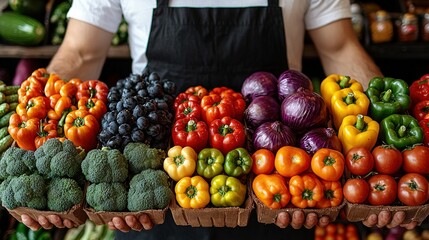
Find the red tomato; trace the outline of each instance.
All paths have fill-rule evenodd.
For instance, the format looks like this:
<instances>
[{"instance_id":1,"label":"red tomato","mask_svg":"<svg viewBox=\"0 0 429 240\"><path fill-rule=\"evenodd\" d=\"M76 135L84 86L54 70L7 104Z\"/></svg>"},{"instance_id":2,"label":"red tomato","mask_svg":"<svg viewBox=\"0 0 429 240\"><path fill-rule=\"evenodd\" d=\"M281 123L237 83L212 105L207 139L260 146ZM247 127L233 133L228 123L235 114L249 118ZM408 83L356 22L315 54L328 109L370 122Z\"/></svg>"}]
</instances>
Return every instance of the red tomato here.
<instances>
[{"instance_id":1,"label":"red tomato","mask_svg":"<svg viewBox=\"0 0 429 240\"><path fill-rule=\"evenodd\" d=\"M253 153L252 156L253 162L252 169L253 173L258 174L269 174L273 172L274 168L274 162L275 157L274 153L267 149L259 149Z\"/></svg>"},{"instance_id":2,"label":"red tomato","mask_svg":"<svg viewBox=\"0 0 429 240\"><path fill-rule=\"evenodd\" d=\"M348 202L358 204L363 203L366 201L369 194L370 189L369 185L367 181L361 178L351 178L346 181L343 187L343 193L345 198Z\"/></svg>"},{"instance_id":3,"label":"red tomato","mask_svg":"<svg viewBox=\"0 0 429 240\"><path fill-rule=\"evenodd\" d=\"M428 199L428 182L426 178L422 175L417 173L408 173L401 177L398 183L398 197L400 201L406 205L411 206L416 206L424 204Z\"/></svg>"},{"instance_id":4,"label":"red tomato","mask_svg":"<svg viewBox=\"0 0 429 240\"><path fill-rule=\"evenodd\" d=\"M348 170L349 170L351 174L363 176L371 172L374 167L374 158L371 152L368 148L364 147L353 147L347 152L346 157L346 166Z\"/></svg>"},{"instance_id":5,"label":"red tomato","mask_svg":"<svg viewBox=\"0 0 429 240\"><path fill-rule=\"evenodd\" d=\"M376 146L372 151L372 154L374 158L375 168L376 171L381 174L393 174L400 170L403 161L401 152L397 149L395 148L391 145L378 145L380 146Z\"/></svg>"},{"instance_id":6,"label":"red tomato","mask_svg":"<svg viewBox=\"0 0 429 240\"><path fill-rule=\"evenodd\" d=\"M402 167L404 171L408 173L412 173L429 174L429 165L427 162L429 159L429 147L422 145L416 145L409 149L406 149L402 151L403 162Z\"/></svg>"},{"instance_id":7,"label":"red tomato","mask_svg":"<svg viewBox=\"0 0 429 240\"><path fill-rule=\"evenodd\" d=\"M393 177L389 175L385 174L378 174L370 177L368 181L370 188L370 192L368 196L368 202L372 205L388 205L392 204L395 200L397 196L397 184Z\"/></svg>"}]
</instances>

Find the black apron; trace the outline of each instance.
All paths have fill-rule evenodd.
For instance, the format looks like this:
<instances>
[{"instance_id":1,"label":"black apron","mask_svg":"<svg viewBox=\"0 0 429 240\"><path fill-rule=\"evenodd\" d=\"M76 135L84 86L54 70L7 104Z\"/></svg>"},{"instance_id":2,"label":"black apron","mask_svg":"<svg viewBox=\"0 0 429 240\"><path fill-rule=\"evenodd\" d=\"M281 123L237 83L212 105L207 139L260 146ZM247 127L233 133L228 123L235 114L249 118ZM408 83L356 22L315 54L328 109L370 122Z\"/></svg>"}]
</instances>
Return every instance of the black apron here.
<instances>
[{"instance_id":1,"label":"black apron","mask_svg":"<svg viewBox=\"0 0 429 240\"><path fill-rule=\"evenodd\" d=\"M257 71L265 71L270 72L278 76L287 69L286 47L282 11L277 0L268 0L268 7L222 8L210 8L168 7L168 0L157 0L157 7L153 12L152 25L147 50L148 66L149 72L157 72L162 78L166 78L175 82L177 87L177 93L185 91L188 87L202 85L209 90L215 87L226 86L240 92L241 85L247 76ZM128 233L116 232L116 239L133 239L155 240L173 239L194 240L217 239L221 240L254 239L308 239L312 231L306 229L294 230L290 227L282 230L273 224L267 225L258 223L256 219L256 211L253 210L247 227L226 228L177 226L174 222L170 211L167 212L164 224L154 226L151 230L138 232L132 231Z\"/></svg>"}]
</instances>

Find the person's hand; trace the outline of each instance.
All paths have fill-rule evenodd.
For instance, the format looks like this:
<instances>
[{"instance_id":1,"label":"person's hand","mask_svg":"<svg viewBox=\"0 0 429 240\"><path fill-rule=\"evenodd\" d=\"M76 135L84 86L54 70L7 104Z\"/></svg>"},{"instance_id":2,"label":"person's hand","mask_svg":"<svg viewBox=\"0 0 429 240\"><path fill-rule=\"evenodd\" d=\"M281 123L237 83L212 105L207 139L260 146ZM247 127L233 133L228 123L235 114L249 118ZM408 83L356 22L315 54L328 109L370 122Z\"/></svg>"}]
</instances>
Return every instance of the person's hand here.
<instances>
[{"instance_id":1,"label":"person's hand","mask_svg":"<svg viewBox=\"0 0 429 240\"><path fill-rule=\"evenodd\" d=\"M132 230L136 231L140 231L144 229L146 230L150 230L153 226L154 225L151 220L147 214L143 214L138 217L138 218L132 215L128 215L123 218L119 217L115 217L111 220L113 221L108 222L109 229L114 230L119 230L123 232L128 232Z\"/></svg>"},{"instance_id":2,"label":"person's hand","mask_svg":"<svg viewBox=\"0 0 429 240\"><path fill-rule=\"evenodd\" d=\"M282 212L278 214L275 224L279 227L281 228L285 228L289 225L290 225L295 229L299 229L303 226L308 229L310 229L317 225L323 227L327 226L330 222L328 216L323 216L319 219L316 213L308 213L306 216L303 211L294 211L291 217L288 212Z\"/></svg>"},{"instance_id":3,"label":"person's hand","mask_svg":"<svg viewBox=\"0 0 429 240\"><path fill-rule=\"evenodd\" d=\"M23 223L29 228L34 231L38 230L39 228L50 229L54 227L54 226L58 228L72 228L77 227L77 224L73 223L71 220L67 219L61 219L61 217L57 215L48 215L47 217L41 216L39 216L37 220L32 218L29 216L25 214L24 213L21 217L22 223Z\"/></svg>"},{"instance_id":4,"label":"person's hand","mask_svg":"<svg viewBox=\"0 0 429 240\"><path fill-rule=\"evenodd\" d=\"M379 228L385 227L389 228L393 228L397 226L400 226L405 228L409 230L413 229L417 226L417 222L413 221L409 223L403 223L404 219L405 221L406 213L402 211L400 211L396 212L392 217L391 213L388 211L382 211L377 215L375 214L371 214L368 218L361 222L366 226L369 227L373 227L375 226Z\"/></svg>"}]
</instances>

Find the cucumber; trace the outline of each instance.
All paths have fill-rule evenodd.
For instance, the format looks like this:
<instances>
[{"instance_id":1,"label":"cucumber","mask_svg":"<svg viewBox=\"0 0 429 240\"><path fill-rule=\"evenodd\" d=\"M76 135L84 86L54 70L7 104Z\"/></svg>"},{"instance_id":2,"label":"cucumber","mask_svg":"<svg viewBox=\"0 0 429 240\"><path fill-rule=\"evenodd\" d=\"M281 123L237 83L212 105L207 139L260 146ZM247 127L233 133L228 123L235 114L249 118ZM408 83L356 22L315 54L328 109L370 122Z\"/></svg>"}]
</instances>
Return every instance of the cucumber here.
<instances>
[{"instance_id":1,"label":"cucumber","mask_svg":"<svg viewBox=\"0 0 429 240\"><path fill-rule=\"evenodd\" d=\"M9 5L12 10L19 13L33 17L39 17L43 16L45 12L46 0L9 0Z\"/></svg>"},{"instance_id":2,"label":"cucumber","mask_svg":"<svg viewBox=\"0 0 429 240\"><path fill-rule=\"evenodd\" d=\"M14 111L10 111L10 112L0 118L0 126L1 128L9 125L9 120L11 116L16 112Z\"/></svg>"},{"instance_id":3,"label":"cucumber","mask_svg":"<svg viewBox=\"0 0 429 240\"><path fill-rule=\"evenodd\" d=\"M9 134L8 131L8 126L7 126L0 128L0 139L1 139L8 135Z\"/></svg>"},{"instance_id":4,"label":"cucumber","mask_svg":"<svg viewBox=\"0 0 429 240\"><path fill-rule=\"evenodd\" d=\"M0 117L4 115L9 112L10 108L10 107L9 103L1 103L0 106Z\"/></svg>"},{"instance_id":5,"label":"cucumber","mask_svg":"<svg viewBox=\"0 0 429 240\"><path fill-rule=\"evenodd\" d=\"M20 86L8 85L10 86L6 85L0 85L0 92L2 92L6 95L17 94L18 90L19 90Z\"/></svg>"},{"instance_id":6,"label":"cucumber","mask_svg":"<svg viewBox=\"0 0 429 240\"><path fill-rule=\"evenodd\" d=\"M0 14L0 38L9 43L19 45L28 46L32 46L40 44L43 40L45 38L46 32L45 28L41 22L31 17L14 12L8 11Z\"/></svg>"}]
</instances>

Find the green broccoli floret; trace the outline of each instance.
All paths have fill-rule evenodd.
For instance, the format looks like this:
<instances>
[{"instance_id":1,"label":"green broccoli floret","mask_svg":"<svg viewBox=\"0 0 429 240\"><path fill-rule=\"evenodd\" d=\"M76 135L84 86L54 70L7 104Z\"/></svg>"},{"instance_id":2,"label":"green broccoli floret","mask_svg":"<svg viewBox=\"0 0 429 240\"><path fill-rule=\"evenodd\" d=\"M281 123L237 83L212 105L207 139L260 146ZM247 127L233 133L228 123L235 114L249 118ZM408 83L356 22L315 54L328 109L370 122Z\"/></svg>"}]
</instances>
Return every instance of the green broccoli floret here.
<instances>
[{"instance_id":1,"label":"green broccoli floret","mask_svg":"<svg viewBox=\"0 0 429 240\"><path fill-rule=\"evenodd\" d=\"M151 209L161 209L166 207L169 203L173 196L173 193L169 186L168 176L165 172L161 170L147 169L136 175L131 179L130 184L130 188L128 194L128 209L131 211L141 211Z\"/></svg>"},{"instance_id":2,"label":"green broccoli floret","mask_svg":"<svg viewBox=\"0 0 429 240\"><path fill-rule=\"evenodd\" d=\"M87 189L86 196L86 200L91 207L98 211L122 211L126 210L127 204L127 190L124 184L116 182L114 183L98 183L90 184Z\"/></svg>"},{"instance_id":3,"label":"green broccoli floret","mask_svg":"<svg viewBox=\"0 0 429 240\"><path fill-rule=\"evenodd\" d=\"M27 207L42 210L46 209L47 203L46 195L47 189L47 184L44 178L40 174L34 173L30 175L23 175L16 177L11 177L9 183L2 194L2 203L6 208L13 209L17 207Z\"/></svg>"},{"instance_id":4,"label":"green broccoli floret","mask_svg":"<svg viewBox=\"0 0 429 240\"><path fill-rule=\"evenodd\" d=\"M81 173L81 163L83 158L80 151L73 145L72 141L68 140L62 142L56 138L51 138L46 141L42 146L35 151L36 163L37 170L43 175L50 178L59 177L67 177L72 178L76 176Z\"/></svg>"},{"instance_id":5,"label":"green broccoli floret","mask_svg":"<svg viewBox=\"0 0 429 240\"><path fill-rule=\"evenodd\" d=\"M53 178L48 185L47 196L47 205L48 209L54 211L59 212L66 211L70 209L75 205L81 203L83 199L83 191L79 185L74 179L68 178Z\"/></svg>"},{"instance_id":6,"label":"green broccoli floret","mask_svg":"<svg viewBox=\"0 0 429 240\"><path fill-rule=\"evenodd\" d=\"M5 151L0 160L0 178L3 179L7 178L9 176L18 176L24 174L29 174L33 173L36 169L36 162L35 157L33 151L25 150L18 147L10 147Z\"/></svg>"},{"instance_id":7,"label":"green broccoli floret","mask_svg":"<svg viewBox=\"0 0 429 240\"><path fill-rule=\"evenodd\" d=\"M83 161L81 165L82 171L86 179L92 183L111 182L123 182L127 179L128 175L128 163L122 153L117 149L112 149L105 148L101 149L96 149L90 150Z\"/></svg>"},{"instance_id":8,"label":"green broccoli floret","mask_svg":"<svg viewBox=\"0 0 429 240\"><path fill-rule=\"evenodd\" d=\"M12 177L10 177L6 179L1 182L0 187L0 205L2 201L1 200L2 196L6 189L8 185L9 184Z\"/></svg>"},{"instance_id":9,"label":"green broccoli floret","mask_svg":"<svg viewBox=\"0 0 429 240\"><path fill-rule=\"evenodd\" d=\"M126 145L124 149L124 155L127 161L128 161L130 173L137 174L144 170L149 169L160 169L162 165L162 162L166 155L164 151L156 148L152 148L148 145L140 142L131 142Z\"/></svg>"}]
</instances>

